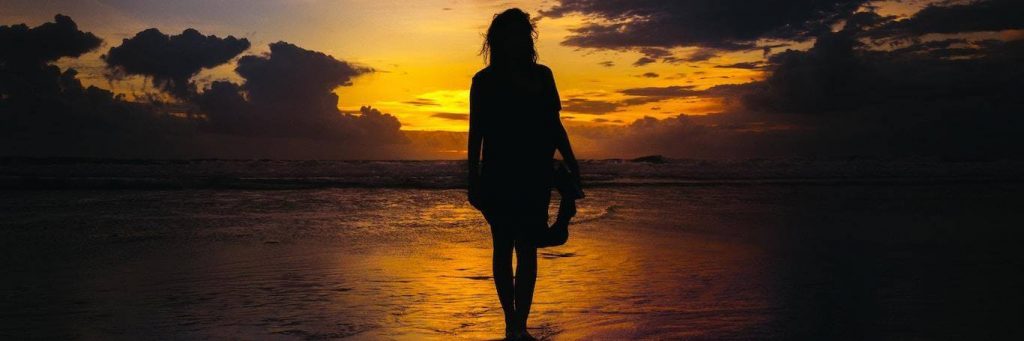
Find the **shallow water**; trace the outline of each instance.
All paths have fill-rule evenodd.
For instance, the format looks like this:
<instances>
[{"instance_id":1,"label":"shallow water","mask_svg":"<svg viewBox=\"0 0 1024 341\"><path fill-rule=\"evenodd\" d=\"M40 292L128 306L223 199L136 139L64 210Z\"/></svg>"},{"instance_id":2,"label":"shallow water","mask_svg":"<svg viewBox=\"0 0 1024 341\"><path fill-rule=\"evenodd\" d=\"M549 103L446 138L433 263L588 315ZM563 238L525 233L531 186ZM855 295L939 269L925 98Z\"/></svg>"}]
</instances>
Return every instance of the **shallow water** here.
<instances>
[{"instance_id":1,"label":"shallow water","mask_svg":"<svg viewBox=\"0 0 1024 341\"><path fill-rule=\"evenodd\" d=\"M144 191L5 191L1 199L5 280L0 286L1 336L106 339L172 338L311 339L348 337L354 339L499 339L503 333L502 317L490 276L490 238L484 220L464 202L463 191L410 189L320 189L268 191L216 190ZM867 185L743 185L612 187L589 190L567 245L543 250L531 328L535 336L553 339L619 339L986 338L1019 333L1021 294L1020 217L1015 200L1023 187L1017 183L877 186Z\"/></svg>"}]
</instances>

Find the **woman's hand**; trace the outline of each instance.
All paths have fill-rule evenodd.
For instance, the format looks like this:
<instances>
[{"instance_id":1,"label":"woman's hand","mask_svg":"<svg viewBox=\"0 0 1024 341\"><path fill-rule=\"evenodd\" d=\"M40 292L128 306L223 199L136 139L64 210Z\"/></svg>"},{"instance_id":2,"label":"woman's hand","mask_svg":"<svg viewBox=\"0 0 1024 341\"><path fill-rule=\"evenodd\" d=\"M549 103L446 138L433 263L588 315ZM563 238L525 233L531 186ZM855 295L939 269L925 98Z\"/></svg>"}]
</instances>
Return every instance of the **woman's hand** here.
<instances>
[{"instance_id":1,"label":"woman's hand","mask_svg":"<svg viewBox=\"0 0 1024 341\"><path fill-rule=\"evenodd\" d=\"M580 199L585 198L585 193L583 190L582 184L581 177L578 170L577 166L575 171L570 174L572 183L573 182L574 191L576 195L576 199Z\"/></svg>"},{"instance_id":2,"label":"woman's hand","mask_svg":"<svg viewBox=\"0 0 1024 341\"><path fill-rule=\"evenodd\" d=\"M560 203L559 212L558 214L559 218L563 218L568 220L570 218L574 217L577 213L577 207L575 199L563 199Z\"/></svg>"},{"instance_id":3,"label":"woman's hand","mask_svg":"<svg viewBox=\"0 0 1024 341\"><path fill-rule=\"evenodd\" d=\"M481 195L472 190L468 193L468 199L471 205L476 209L482 212L484 210L483 205L483 201Z\"/></svg>"},{"instance_id":4,"label":"woman's hand","mask_svg":"<svg viewBox=\"0 0 1024 341\"><path fill-rule=\"evenodd\" d=\"M475 177L471 177L469 180L468 193L468 200L473 207L480 211L483 211L483 196L480 189L479 179Z\"/></svg>"}]
</instances>

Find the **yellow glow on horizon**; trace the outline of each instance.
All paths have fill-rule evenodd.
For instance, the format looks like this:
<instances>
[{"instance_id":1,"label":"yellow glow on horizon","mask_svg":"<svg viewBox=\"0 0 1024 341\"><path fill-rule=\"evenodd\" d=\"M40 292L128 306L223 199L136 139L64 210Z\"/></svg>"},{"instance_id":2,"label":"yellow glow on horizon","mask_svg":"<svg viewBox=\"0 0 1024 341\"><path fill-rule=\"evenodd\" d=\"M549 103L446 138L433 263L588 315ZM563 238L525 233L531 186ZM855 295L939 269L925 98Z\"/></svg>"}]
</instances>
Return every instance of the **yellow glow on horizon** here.
<instances>
[{"instance_id":1,"label":"yellow glow on horizon","mask_svg":"<svg viewBox=\"0 0 1024 341\"><path fill-rule=\"evenodd\" d=\"M484 32L493 14L503 8L482 6L465 9L452 9L452 16L416 18L418 26L409 26L409 35L395 35L389 43L390 51L383 51L377 56L365 56L355 61L375 67L379 71L356 79L353 86L339 88L340 108L349 112L366 104L396 116L403 124L402 130L426 130L467 131L468 123L457 115L468 115L468 92L472 75L486 65L478 54ZM571 28L580 26L585 20L579 16L568 16L561 18L544 18L538 22L539 37L537 44L540 62L552 68L563 101L571 98L620 102L631 97L619 93L622 89L648 87L686 86L701 91L716 85L745 83L763 78L762 71L744 69L716 68L715 65L757 61L762 58L761 51L725 54L708 61L677 63L654 63L637 67L632 64L643 55L634 51L596 51L565 46L560 43L571 33ZM645 116L664 118L684 113L697 115L718 112L724 107L720 98L702 97L669 99L637 105L620 105L615 111L598 115L563 110L563 118L580 122L598 122L615 125L627 124ZM540 7L521 6L533 14ZM685 55L690 51L676 48L675 53Z\"/></svg>"}]
</instances>

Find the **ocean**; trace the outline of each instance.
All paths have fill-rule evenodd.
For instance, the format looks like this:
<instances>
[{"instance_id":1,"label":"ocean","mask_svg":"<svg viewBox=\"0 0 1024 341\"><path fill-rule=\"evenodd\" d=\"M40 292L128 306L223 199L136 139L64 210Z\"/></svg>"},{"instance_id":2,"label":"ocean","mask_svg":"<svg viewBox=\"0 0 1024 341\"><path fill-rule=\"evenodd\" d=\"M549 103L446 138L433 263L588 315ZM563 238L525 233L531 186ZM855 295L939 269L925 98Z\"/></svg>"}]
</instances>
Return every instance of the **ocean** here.
<instances>
[{"instance_id":1,"label":"ocean","mask_svg":"<svg viewBox=\"0 0 1024 341\"><path fill-rule=\"evenodd\" d=\"M144 160L57 158L0 158L0 189L258 189L369 188L454 189L465 188L465 161L427 161L241 160L202 159L192 160ZM833 184L845 183L886 184L1016 181L1024 174L1024 162L1008 161L976 162L944 162L929 160L905 161L851 159L826 161L809 159L715 161L701 160L678 160L657 158L652 162L618 160L582 160L584 179L589 187L648 185Z\"/></svg>"},{"instance_id":2,"label":"ocean","mask_svg":"<svg viewBox=\"0 0 1024 341\"><path fill-rule=\"evenodd\" d=\"M0 335L6 339L44 338L75 339L499 339L503 334L502 316L490 277L490 237L485 221L465 202L462 161L97 160L93 159L3 159L0 163L0 243L5 280L0 283ZM1021 335L1022 270L1020 195L1024 186L1024 162L973 162L791 159L781 160L631 162L624 160L585 161L581 165L588 197L582 201L566 245L542 250L530 333L545 339L987 339Z\"/></svg>"}]
</instances>

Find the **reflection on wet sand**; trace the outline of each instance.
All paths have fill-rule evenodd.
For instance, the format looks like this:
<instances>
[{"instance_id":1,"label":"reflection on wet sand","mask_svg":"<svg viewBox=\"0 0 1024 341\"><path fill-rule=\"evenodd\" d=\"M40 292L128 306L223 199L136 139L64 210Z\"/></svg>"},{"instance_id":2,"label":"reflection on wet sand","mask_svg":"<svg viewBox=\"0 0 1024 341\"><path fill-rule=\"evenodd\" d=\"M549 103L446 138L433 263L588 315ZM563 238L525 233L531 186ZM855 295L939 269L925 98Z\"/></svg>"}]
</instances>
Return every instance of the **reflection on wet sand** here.
<instances>
[{"instance_id":1,"label":"reflection on wet sand","mask_svg":"<svg viewBox=\"0 0 1024 341\"><path fill-rule=\"evenodd\" d=\"M490 276L490 239L482 218L464 203L463 191L330 189L314 191L19 192L0 200L8 225L3 264L11 279L0 285L5 322L0 335L70 338L209 338L496 339L503 335L503 320ZM978 335L995 337L1011 331L1022 299L1015 274L1022 261L1013 248L1020 240L1010 198L1020 186L960 185L890 187L852 186L793 186L639 187L594 189L582 208L568 245L542 250L531 334L548 339L741 339L826 337L905 338Z\"/></svg>"}]
</instances>

